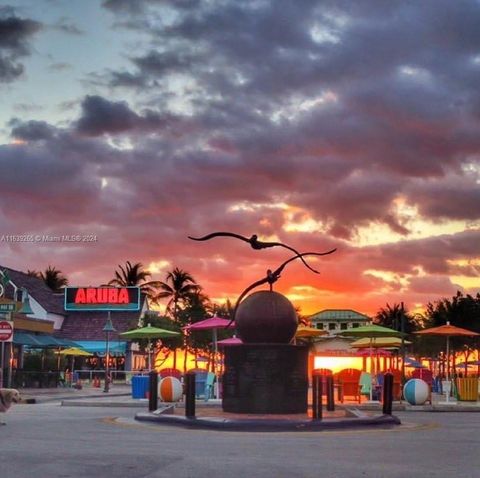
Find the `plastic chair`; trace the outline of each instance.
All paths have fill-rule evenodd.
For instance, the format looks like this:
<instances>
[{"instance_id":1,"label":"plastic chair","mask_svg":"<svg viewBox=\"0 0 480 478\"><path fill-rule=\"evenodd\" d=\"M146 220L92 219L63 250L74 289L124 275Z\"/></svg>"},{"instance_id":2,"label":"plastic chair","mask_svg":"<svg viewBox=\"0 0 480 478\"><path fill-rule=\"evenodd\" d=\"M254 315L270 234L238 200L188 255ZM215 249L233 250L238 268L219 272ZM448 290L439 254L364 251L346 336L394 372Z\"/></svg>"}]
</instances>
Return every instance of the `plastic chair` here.
<instances>
[{"instance_id":1,"label":"plastic chair","mask_svg":"<svg viewBox=\"0 0 480 478\"><path fill-rule=\"evenodd\" d=\"M334 381L338 384L339 390L339 399L342 403L344 396L352 396L360 402L359 386L359 382L361 371L357 369L344 369L334 375Z\"/></svg>"},{"instance_id":2,"label":"plastic chair","mask_svg":"<svg viewBox=\"0 0 480 478\"><path fill-rule=\"evenodd\" d=\"M372 377L370 373L366 372L362 372L359 379L359 391L360 395L370 396L370 392L372 384Z\"/></svg>"},{"instance_id":3,"label":"plastic chair","mask_svg":"<svg viewBox=\"0 0 480 478\"><path fill-rule=\"evenodd\" d=\"M164 368L159 371L159 374L161 378L170 377L168 376L174 377L180 380L182 379L182 374L179 369L173 368Z\"/></svg>"},{"instance_id":4,"label":"plastic chair","mask_svg":"<svg viewBox=\"0 0 480 478\"><path fill-rule=\"evenodd\" d=\"M214 397L213 396L213 391L215 379L216 377L214 373L208 372L205 383L204 392L204 399L206 403L210 398Z\"/></svg>"}]
</instances>

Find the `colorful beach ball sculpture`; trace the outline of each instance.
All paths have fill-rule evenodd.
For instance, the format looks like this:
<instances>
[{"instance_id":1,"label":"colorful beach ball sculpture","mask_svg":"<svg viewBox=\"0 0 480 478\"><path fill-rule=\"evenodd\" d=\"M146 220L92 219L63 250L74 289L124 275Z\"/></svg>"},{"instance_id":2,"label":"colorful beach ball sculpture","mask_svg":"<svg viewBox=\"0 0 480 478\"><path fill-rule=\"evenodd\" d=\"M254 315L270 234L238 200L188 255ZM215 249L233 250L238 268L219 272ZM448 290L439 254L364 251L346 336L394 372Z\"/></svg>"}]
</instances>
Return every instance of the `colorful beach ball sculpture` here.
<instances>
[{"instance_id":1,"label":"colorful beach ball sculpture","mask_svg":"<svg viewBox=\"0 0 480 478\"><path fill-rule=\"evenodd\" d=\"M163 402L175 402L179 401L182 397L183 392L182 387L180 380L174 377L165 377L160 381L159 388L159 396Z\"/></svg>"},{"instance_id":2,"label":"colorful beach ball sculpture","mask_svg":"<svg viewBox=\"0 0 480 478\"><path fill-rule=\"evenodd\" d=\"M403 391L405 400L412 405L423 405L427 401L429 394L429 389L428 384L424 381L420 379L410 379L405 383Z\"/></svg>"}]
</instances>

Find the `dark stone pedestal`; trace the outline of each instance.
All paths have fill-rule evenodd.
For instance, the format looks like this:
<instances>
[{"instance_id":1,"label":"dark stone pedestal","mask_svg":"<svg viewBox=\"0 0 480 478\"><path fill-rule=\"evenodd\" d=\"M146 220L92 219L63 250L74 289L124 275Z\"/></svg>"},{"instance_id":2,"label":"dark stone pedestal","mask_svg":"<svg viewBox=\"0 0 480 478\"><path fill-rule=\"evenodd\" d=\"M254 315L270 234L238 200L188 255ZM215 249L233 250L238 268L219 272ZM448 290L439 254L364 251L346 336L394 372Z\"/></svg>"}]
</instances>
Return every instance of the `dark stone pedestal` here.
<instances>
[{"instance_id":1,"label":"dark stone pedestal","mask_svg":"<svg viewBox=\"0 0 480 478\"><path fill-rule=\"evenodd\" d=\"M307 369L308 355L308 347L284 344L244 344L225 347L225 371L223 379L223 399L222 403L224 412L262 414L280 414L307 413L308 373Z\"/></svg>"}]
</instances>

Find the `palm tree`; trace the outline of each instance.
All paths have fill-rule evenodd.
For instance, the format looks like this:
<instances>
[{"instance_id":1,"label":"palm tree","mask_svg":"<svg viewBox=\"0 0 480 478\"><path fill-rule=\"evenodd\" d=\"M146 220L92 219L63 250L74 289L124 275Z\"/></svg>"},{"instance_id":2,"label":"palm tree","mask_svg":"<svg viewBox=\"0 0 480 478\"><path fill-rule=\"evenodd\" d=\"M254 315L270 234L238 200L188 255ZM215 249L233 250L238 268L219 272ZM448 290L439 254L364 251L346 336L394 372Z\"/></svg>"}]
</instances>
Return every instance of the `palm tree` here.
<instances>
[{"instance_id":1,"label":"palm tree","mask_svg":"<svg viewBox=\"0 0 480 478\"><path fill-rule=\"evenodd\" d=\"M173 271L167 273L166 282L159 282L159 288L162 290L155 296L154 301L157 302L161 299L169 299L166 307L168 312L172 315L174 320L178 323L179 315L179 305L186 302L192 294L199 292L200 287L189 273L176 267Z\"/></svg>"},{"instance_id":2,"label":"palm tree","mask_svg":"<svg viewBox=\"0 0 480 478\"><path fill-rule=\"evenodd\" d=\"M154 298L156 291L156 289L160 287L161 281L147 281L151 276L150 272L143 269L144 266L140 263L133 264L129 261L127 261L124 267L120 265L117 267L120 269L115 271L115 278L111 280L108 284L120 287L139 286L142 293L146 294L150 298Z\"/></svg>"},{"instance_id":3,"label":"palm tree","mask_svg":"<svg viewBox=\"0 0 480 478\"><path fill-rule=\"evenodd\" d=\"M391 306L387 303L385 308L380 308L376 313L374 322L378 324L395 330L402 331L402 316L403 318L403 332L409 334L418 329L418 324L416 320L406 309L402 304L395 304Z\"/></svg>"},{"instance_id":4,"label":"palm tree","mask_svg":"<svg viewBox=\"0 0 480 478\"><path fill-rule=\"evenodd\" d=\"M40 280L42 277L41 272L34 270L32 270L28 269L26 274L31 277L39 278Z\"/></svg>"},{"instance_id":5,"label":"palm tree","mask_svg":"<svg viewBox=\"0 0 480 478\"><path fill-rule=\"evenodd\" d=\"M49 265L45 271L40 273L40 277L44 282L52 291L57 292L61 292L62 288L68 285L68 279L63 275L61 271ZM28 272L33 272L32 270ZM34 274L28 274L33 275Z\"/></svg>"},{"instance_id":6,"label":"palm tree","mask_svg":"<svg viewBox=\"0 0 480 478\"><path fill-rule=\"evenodd\" d=\"M181 304L185 305L192 297L194 295L199 293L201 289L199 285L195 283L194 278L187 272L176 267L173 271L167 273L166 282L161 282L159 287L161 290L155 297L153 301L157 303L161 299L169 299L167 305L166 309L170 314L176 323L180 323L180 310L179 305ZM174 351L174 368L176 368L176 348ZM184 342L185 352L185 358L187 353L187 344Z\"/></svg>"}]
</instances>

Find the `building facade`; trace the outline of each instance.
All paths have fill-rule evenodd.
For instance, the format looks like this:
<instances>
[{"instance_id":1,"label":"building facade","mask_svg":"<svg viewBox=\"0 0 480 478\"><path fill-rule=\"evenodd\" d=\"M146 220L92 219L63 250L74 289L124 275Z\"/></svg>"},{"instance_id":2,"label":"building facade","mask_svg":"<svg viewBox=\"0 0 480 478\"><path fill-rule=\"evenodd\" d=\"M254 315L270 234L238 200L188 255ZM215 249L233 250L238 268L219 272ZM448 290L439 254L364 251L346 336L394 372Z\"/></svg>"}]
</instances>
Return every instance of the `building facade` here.
<instances>
[{"instance_id":1,"label":"building facade","mask_svg":"<svg viewBox=\"0 0 480 478\"><path fill-rule=\"evenodd\" d=\"M109 313L103 311L66 311L64 305L64 293L56 293L46 286L42 279L5 267L0 266L0 282L4 282L4 300L20 302L26 293L32 312L27 314L15 312L3 317L13 320L14 331L12 347L6 350L9 357L11 352L13 369L23 369L24 354L25 350L34 349L48 349L73 346L80 346L100 358L105 355L106 342L104 328ZM125 370L132 370L133 355L131 348L131 343L120 338L119 334L138 326L141 318L148 309L148 303L143 293L140 300L140 310L134 311L111 312L110 317L115 331L110 334L110 346L109 351L112 356L122 356L124 360L122 365Z\"/></svg>"},{"instance_id":2,"label":"building facade","mask_svg":"<svg viewBox=\"0 0 480 478\"><path fill-rule=\"evenodd\" d=\"M341 333L349 329L354 328L368 324L372 319L368 316L350 309L327 309L316 313L308 317L312 326L318 329L327 331L331 337Z\"/></svg>"}]
</instances>

